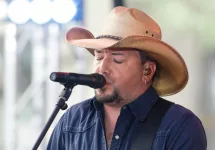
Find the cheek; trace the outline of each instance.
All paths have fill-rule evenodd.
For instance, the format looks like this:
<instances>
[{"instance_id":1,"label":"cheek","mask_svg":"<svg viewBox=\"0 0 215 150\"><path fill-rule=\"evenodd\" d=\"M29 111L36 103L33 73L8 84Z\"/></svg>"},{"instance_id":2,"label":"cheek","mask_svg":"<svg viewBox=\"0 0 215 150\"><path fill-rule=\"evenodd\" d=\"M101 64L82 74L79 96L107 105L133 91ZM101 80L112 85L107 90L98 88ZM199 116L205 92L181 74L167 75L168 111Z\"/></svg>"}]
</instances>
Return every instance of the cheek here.
<instances>
[{"instance_id":1,"label":"cheek","mask_svg":"<svg viewBox=\"0 0 215 150\"><path fill-rule=\"evenodd\" d=\"M136 86L142 82L142 75L141 68L135 68L134 70L134 67L129 67L129 68L121 70L118 70L118 72L120 76L118 78L122 88L134 88L132 87Z\"/></svg>"},{"instance_id":2,"label":"cheek","mask_svg":"<svg viewBox=\"0 0 215 150\"><path fill-rule=\"evenodd\" d=\"M115 78L116 82L115 80L115 85L120 87L121 88L127 88L130 83L128 82L130 82L132 78L131 79L131 74L129 72L129 70L128 70L124 68L125 69L120 68L116 68L118 69L115 69Z\"/></svg>"}]
</instances>

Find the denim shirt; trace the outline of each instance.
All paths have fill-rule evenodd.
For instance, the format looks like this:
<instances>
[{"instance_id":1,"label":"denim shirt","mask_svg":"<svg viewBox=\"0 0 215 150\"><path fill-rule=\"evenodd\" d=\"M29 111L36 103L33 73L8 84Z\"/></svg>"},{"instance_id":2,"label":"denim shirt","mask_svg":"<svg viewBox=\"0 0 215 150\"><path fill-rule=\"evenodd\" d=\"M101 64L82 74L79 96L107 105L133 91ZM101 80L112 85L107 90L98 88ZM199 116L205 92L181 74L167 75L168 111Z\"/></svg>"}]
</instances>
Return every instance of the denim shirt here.
<instances>
[{"instance_id":1,"label":"denim shirt","mask_svg":"<svg viewBox=\"0 0 215 150\"><path fill-rule=\"evenodd\" d=\"M107 150L107 148L104 126L104 114L103 105L94 98L87 100L73 106L64 113L54 130L47 146L47 150ZM177 104L173 104L169 109L165 115L157 132L152 146L152 150L206 150L207 143L206 140L206 136L202 125L198 117L194 115L191 111ZM111 144L109 148L111 150L130 150L132 145L131 140L132 136L136 136L134 134L139 120L144 120L152 107L156 102L158 98L157 92L151 87L147 91L132 102L122 107L113 134Z\"/></svg>"}]
</instances>

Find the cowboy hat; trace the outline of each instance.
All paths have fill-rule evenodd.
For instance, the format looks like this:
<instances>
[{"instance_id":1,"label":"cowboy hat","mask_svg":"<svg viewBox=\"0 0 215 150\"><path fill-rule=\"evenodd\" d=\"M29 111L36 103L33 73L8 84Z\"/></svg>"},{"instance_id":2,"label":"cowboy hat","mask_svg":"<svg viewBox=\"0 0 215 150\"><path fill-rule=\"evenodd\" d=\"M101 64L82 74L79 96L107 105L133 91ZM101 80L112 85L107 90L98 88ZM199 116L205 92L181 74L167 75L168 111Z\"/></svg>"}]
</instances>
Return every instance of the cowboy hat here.
<instances>
[{"instance_id":1,"label":"cowboy hat","mask_svg":"<svg viewBox=\"0 0 215 150\"><path fill-rule=\"evenodd\" d=\"M154 87L160 96L172 95L179 92L186 86L188 79L188 73L186 65L183 59L177 51L172 47L166 43L161 40L162 35L161 30L158 24L151 18L146 14L138 9L119 6L113 9L108 16L107 21L100 35L95 38L91 32L85 29L76 27L69 30L66 34L66 40L72 45L86 48L94 56L94 49L101 50L107 48L133 48L141 50L145 52L157 61L160 67L159 78L155 78L152 86Z\"/></svg>"}]
</instances>

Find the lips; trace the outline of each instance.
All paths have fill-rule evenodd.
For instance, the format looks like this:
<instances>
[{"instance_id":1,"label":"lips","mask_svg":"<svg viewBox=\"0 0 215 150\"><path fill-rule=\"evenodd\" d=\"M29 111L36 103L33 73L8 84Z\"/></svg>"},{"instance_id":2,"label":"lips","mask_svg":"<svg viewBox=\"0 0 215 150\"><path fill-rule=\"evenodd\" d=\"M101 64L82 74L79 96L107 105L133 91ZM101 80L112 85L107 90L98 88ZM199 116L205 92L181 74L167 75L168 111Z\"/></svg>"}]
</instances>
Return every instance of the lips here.
<instances>
[{"instance_id":1,"label":"lips","mask_svg":"<svg viewBox=\"0 0 215 150\"><path fill-rule=\"evenodd\" d=\"M111 81L108 77L104 76L106 80L106 84L112 84L112 79Z\"/></svg>"}]
</instances>

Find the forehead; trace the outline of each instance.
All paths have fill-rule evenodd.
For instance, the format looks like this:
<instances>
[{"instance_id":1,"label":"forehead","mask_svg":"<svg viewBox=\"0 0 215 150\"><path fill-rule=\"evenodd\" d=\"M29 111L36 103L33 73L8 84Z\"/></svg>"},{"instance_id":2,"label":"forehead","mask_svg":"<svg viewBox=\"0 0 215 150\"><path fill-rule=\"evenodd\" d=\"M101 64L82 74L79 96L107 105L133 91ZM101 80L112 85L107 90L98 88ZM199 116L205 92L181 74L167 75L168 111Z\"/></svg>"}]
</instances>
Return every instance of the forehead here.
<instances>
[{"instance_id":1,"label":"forehead","mask_svg":"<svg viewBox=\"0 0 215 150\"><path fill-rule=\"evenodd\" d=\"M132 54L133 53L134 54L138 52L137 49L133 49L123 48L118 49L120 48L115 49L111 48L106 48L108 49L96 50L95 49L94 54L100 54L111 53L109 54L114 53L128 54Z\"/></svg>"}]
</instances>

